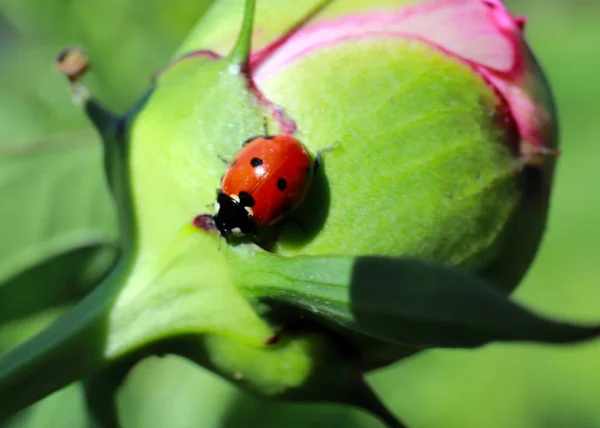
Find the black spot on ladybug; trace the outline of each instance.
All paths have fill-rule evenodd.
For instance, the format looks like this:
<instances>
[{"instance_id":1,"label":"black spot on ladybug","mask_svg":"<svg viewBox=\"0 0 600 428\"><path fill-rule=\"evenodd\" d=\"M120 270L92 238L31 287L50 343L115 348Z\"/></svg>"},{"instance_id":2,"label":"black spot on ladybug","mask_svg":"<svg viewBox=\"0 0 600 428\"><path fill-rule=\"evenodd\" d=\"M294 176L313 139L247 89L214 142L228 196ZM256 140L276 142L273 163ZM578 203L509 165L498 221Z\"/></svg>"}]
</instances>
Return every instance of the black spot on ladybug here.
<instances>
[{"instance_id":1,"label":"black spot on ladybug","mask_svg":"<svg viewBox=\"0 0 600 428\"><path fill-rule=\"evenodd\" d=\"M263 160L259 158L255 157L253 158L252 158L250 162L251 166L255 168L263 164Z\"/></svg>"},{"instance_id":2,"label":"black spot on ladybug","mask_svg":"<svg viewBox=\"0 0 600 428\"><path fill-rule=\"evenodd\" d=\"M277 187L280 191L284 191L287 187L287 181L283 178L279 178L277 181Z\"/></svg>"},{"instance_id":3,"label":"black spot on ladybug","mask_svg":"<svg viewBox=\"0 0 600 428\"><path fill-rule=\"evenodd\" d=\"M241 205L247 207L251 207L255 205L255 201L253 197L248 193L244 191L241 191L238 196L240 200Z\"/></svg>"}]
</instances>

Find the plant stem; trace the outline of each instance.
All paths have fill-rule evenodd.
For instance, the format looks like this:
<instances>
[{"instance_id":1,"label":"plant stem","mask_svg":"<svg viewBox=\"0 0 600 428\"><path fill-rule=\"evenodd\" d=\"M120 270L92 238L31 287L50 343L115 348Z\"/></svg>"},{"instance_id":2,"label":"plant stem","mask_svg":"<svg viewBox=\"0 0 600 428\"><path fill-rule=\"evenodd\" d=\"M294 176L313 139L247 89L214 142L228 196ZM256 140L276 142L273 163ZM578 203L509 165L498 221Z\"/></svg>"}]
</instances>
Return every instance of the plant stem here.
<instances>
[{"instance_id":1,"label":"plant stem","mask_svg":"<svg viewBox=\"0 0 600 428\"><path fill-rule=\"evenodd\" d=\"M108 361L104 351L104 346L108 317L114 300L129 274L130 269L128 263L120 263L106 279L82 301L37 335L26 342L0 357L0 421L38 400L103 367Z\"/></svg>"},{"instance_id":2,"label":"plant stem","mask_svg":"<svg viewBox=\"0 0 600 428\"><path fill-rule=\"evenodd\" d=\"M251 51L251 42L256 0L245 0L245 7L240 35L239 36L234 47L229 55L230 62L239 66L243 71L247 69L249 56Z\"/></svg>"}]
</instances>

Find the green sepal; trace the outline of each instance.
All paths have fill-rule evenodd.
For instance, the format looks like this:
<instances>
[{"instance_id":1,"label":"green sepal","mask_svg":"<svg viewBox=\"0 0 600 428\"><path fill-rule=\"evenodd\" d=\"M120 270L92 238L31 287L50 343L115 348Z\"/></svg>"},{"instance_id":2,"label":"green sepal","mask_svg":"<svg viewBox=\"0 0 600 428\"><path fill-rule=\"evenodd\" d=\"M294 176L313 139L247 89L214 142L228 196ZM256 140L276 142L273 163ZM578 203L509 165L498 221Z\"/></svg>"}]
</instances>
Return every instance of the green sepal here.
<instances>
[{"instance_id":1,"label":"green sepal","mask_svg":"<svg viewBox=\"0 0 600 428\"><path fill-rule=\"evenodd\" d=\"M116 208L119 222L119 229L120 247L124 253L131 253L135 251L136 237L135 215L131 196L129 166L129 153L128 134L132 123L152 92L151 87L146 94L128 114L122 117L111 112L93 98L86 99L85 109L88 116L100 134L104 153L104 168L108 185L111 191Z\"/></svg>"},{"instance_id":2,"label":"green sepal","mask_svg":"<svg viewBox=\"0 0 600 428\"><path fill-rule=\"evenodd\" d=\"M600 326L589 327L551 320L537 315L511 300L485 280L468 271L420 259L367 256L363 257L281 257L266 253L256 253L239 250L238 255L238 280L244 293L252 300L267 302L274 306L285 304L301 309L306 315L333 326L365 334L387 342L424 348L433 347L473 347L496 341L530 341L544 343L569 343L594 338L600 334Z\"/></svg>"}]
</instances>

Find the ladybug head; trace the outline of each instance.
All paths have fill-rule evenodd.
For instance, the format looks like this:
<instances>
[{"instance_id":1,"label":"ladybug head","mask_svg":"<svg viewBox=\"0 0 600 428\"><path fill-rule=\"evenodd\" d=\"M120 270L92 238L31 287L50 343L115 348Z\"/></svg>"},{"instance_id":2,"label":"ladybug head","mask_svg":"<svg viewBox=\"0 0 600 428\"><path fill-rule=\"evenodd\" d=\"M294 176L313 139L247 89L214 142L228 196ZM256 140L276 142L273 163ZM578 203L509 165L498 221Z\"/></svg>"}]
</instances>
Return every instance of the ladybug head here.
<instances>
[{"instance_id":1,"label":"ladybug head","mask_svg":"<svg viewBox=\"0 0 600 428\"><path fill-rule=\"evenodd\" d=\"M247 235L256 236L257 232L256 223L252 216L251 212L248 208L240 202L240 198L234 195L230 196L226 194L220 189L217 190L216 212L213 217L214 224L221 235L226 238L231 235L238 236L245 236Z\"/></svg>"}]
</instances>

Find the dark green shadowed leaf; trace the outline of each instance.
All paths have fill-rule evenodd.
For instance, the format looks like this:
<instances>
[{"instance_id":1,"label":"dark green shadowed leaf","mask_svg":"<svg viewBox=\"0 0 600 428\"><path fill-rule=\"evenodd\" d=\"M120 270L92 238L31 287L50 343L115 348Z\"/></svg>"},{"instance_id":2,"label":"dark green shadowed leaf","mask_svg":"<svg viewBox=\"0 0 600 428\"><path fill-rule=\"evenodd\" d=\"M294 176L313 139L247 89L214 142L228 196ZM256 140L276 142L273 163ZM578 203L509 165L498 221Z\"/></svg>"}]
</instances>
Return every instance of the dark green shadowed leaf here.
<instances>
[{"instance_id":1,"label":"dark green shadowed leaf","mask_svg":"<svg viewBox=\"0 0 600 428\"><path fill-rule=\"evenodd\" d=\"M589 327L555 321L539 316L524 308L493 288L488 282L468 272L445 266L435 262L407 258L359 257L355 259L340 257L306 257L282 258L267 254L257 254L250 258L240 257L241 268L239 279L245 292L254 298L272 303L296 306L317 319L393 343L423 347L472 347L495 341L529 341L547 343L561 343L574 342L596 337L600 332L599 326Z\"/></svg>"},{"instance_id":2,"label":"dark green shadowed leaf","mask_svg":"<svg viewBox=\"0 0 600 428\"><path fill-rule=\"evenodd\" d=\"M466 347L477 346L492 341L528 341L548 343L568 343L592 338L600 334L600 326L590 327L555 321L539 316L512 301L486 281L466 271L440 265L434 262L419 260L366 257L357 259L354 265L350 289L351 309L357 324L366 332L391 341L414 344L419 346Z\"/></svg>"},{"instance_id":3,"label":"dark green shadowed leaf","mask_svg":"<svg viewBox=\"0 0 600 428\"><path fill-rule=\"evenodd\" d=\"M14 349L0 356L0 419L4 418L97 369L103 366L108 360L104 348L106 333L106 322L114 296L130 272L122 266L114 270L109 277L77 305L57 319L54 323L40 333Z\"/></svg>"},{"instance_id":4,"label":"dark green shadowed leaf","mask_svg":"<svg viewBox=\"0 0 600 428\"><path fill-rule=\"evenodd\" d=\"M45 262L25 271L5 282L0 288L0 355L34 333L63 311L63 309L81 299L104 277L116 260L118 252L115 247L105 246L94 246L74 250L49 259Z\"/></svg>"}]
</instances>

